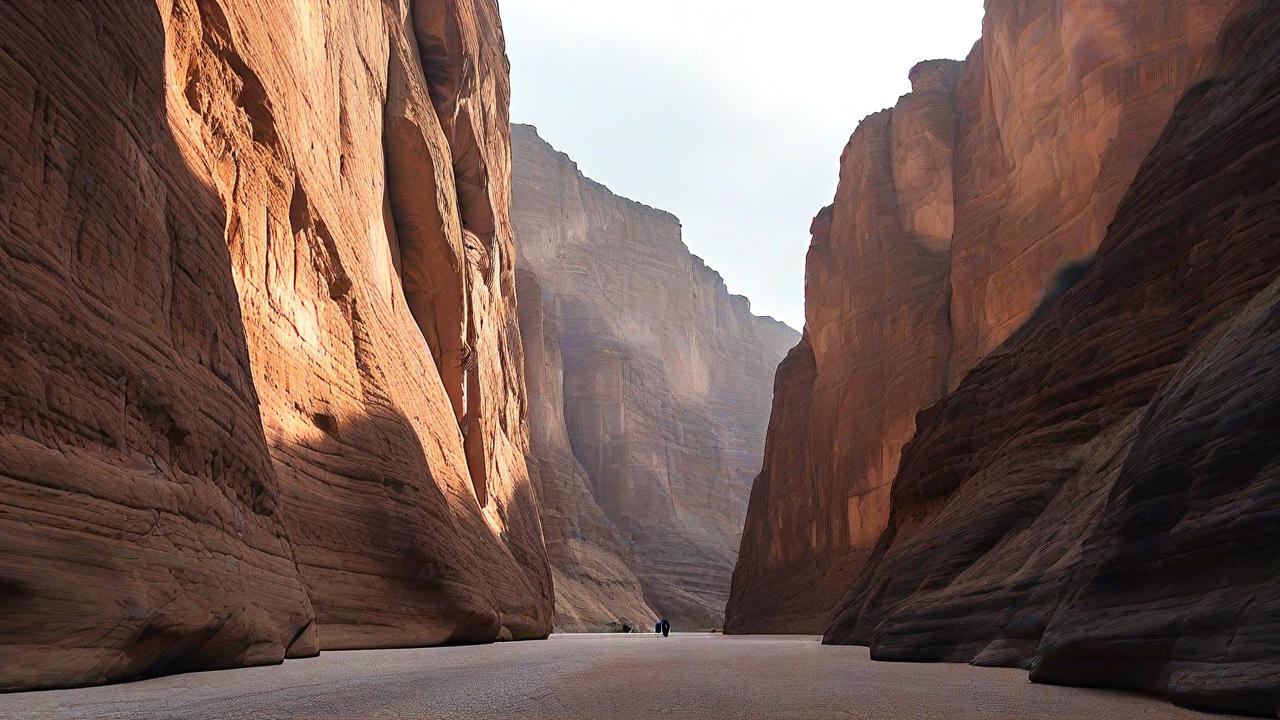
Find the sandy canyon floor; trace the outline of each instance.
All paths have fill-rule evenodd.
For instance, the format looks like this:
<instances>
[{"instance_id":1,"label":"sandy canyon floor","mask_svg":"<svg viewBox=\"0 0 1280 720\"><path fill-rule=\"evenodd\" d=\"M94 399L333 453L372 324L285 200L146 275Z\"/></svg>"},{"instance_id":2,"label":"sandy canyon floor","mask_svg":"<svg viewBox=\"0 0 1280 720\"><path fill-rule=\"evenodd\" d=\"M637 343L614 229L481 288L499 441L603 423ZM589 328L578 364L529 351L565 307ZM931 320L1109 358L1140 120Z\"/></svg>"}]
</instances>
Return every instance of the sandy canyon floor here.
<instances>
[{"instance_id":1,"label":"sandy canyon floor","mask_svg":"<svg viewBox=\"0 0 1280 720\"><path fill-rule=\"evenodd\" d=\"M451 718L578 718L745 719L770 718L871 720L1029 718L1164 720L1213 717L1170 706L1159 700L1122 693L1029 684L1023 671L937 664L872 663L865 648L821 646L816 638L680 634L664 640L652 635L560 635L543 642L410 650L335 652L281 666L183 675L97 688L0 695L0 717L19 719L86 718L246 719Z\"/></svg>"}]
</instances>

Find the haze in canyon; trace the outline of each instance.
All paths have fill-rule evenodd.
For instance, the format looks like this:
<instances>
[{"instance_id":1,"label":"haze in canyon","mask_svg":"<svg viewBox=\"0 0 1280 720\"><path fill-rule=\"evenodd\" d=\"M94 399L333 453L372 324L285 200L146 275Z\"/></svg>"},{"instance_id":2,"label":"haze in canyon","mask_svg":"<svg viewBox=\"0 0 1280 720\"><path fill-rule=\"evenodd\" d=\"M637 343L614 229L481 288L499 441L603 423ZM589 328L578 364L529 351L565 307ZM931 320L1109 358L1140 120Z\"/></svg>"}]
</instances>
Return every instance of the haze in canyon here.
<instances>
[{"instance_id":1,"label":"haze in canyon","mask_svg":"<svg viewBox=\"0 0 1280 720\"><path fill-rule=\"evenodd\" d=\"M0 638L0 715L7 717L549 717L1192 718L1217 713L1280 715L1280 163L1280 8L1270 0L988 0L984 3L647 4L473 0L139 0L127 3L0 3Z\"/></svg>"},{"instance_id":2,"label":"haze in canyon","mask_svg":"<svg viewBox=\"0 0 1280 720\"><path fill-rule=\"evenodd\" d=\"M906 2L791 0L784 11L768 0L650 0L644 3L585 0L504 0L502 8L512 66L512 118L535 126L551 144L572 154L585 173L619 194L670 211L682 220L684 240L693 252L722 273L730 290L750 298L756 311L800 328L804 322L804 262L808 223L816 208L835 191L838 155L857 119L876 111L911 88L903 72L922 57L964 58L981 32L982 0L913 0Z\"/></svg>"}]
</instances>

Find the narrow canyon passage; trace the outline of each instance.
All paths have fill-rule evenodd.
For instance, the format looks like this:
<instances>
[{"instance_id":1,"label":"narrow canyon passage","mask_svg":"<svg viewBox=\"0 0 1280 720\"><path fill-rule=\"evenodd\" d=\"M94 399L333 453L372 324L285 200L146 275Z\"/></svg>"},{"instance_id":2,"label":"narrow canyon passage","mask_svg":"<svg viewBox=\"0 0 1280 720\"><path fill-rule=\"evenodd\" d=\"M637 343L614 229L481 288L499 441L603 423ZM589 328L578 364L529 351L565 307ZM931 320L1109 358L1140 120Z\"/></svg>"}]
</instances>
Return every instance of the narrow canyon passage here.
<instances>
[{"instance_id":1,"label":"narrow canyon passage","mask_svg":"<svg viewBox=\"0 0 1280 720\"><path fill-rule=\"evenodd\" d=\"M821 645L816 637L677 634L665 640L651 635L556 635L544 642L411 650L340 652L272 667L187 675L105 687L0 696L0 715L13 720L163 718L175 720L344 720L358 718L451 718L459 720L580 718L642 720L748 719L949 720L1029 719L1058 720L1183 720L1218 717L1173 707L1157 699L1124 693L1029 684L1023 671L944 664L873 663L864 648Z\"/></svg>"},{"instance_id":2,"label":"narrow canyon passage","mask_svg":"<svg viewBox=\"0 0 1280 720\"><path fill-rule=\"evenodd\" d=\"M86 718L907 718L1197 718L1203 709L1278 717L1280 698L1280 0L968 0L760 5L727 0L584 3L529 25L552 1L500 0L0 0L0 720ZM958 5L971 5L978 40L942 51L920 35ZM808 48L866 49L855 28L929 54L821 61ZM535 39L572 71L532 93L541 66L520 49ZM682 91L669 108L657 102L665 63ZM906 6L921 19L890 26L876 10ZM877 85L889 68L909 93L898 95ZM746 114L781 110L776 122L738 124ZM626 98L590 91L591 70ZM736 58L712 48L727 37L749 51ZM631 26L658 28L646 42L626 41ZM839 130L822 150L817 115ZM672 48L680 32L695 41L688 58ZM642 68L609 69L611 51ZM724 72L696 71L712 55Z\"/></svg>"}]
</instances>

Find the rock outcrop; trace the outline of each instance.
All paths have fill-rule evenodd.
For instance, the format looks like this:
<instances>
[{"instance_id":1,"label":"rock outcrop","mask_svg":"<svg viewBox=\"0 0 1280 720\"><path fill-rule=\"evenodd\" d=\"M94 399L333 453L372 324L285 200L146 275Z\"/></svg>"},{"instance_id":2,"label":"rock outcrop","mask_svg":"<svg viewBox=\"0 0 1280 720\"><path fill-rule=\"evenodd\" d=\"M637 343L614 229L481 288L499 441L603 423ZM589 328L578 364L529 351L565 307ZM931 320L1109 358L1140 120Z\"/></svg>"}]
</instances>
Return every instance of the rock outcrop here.
<instances>
[{"instance_id":1,"label":"rock outcrop","mask_svg":"<svg viewBox=\"0 0 1280 720\"><path fill-rule=\"evenodd\" d=\"M582 175L572 161L542 140L530 126L513 128L514 197L512 215L518 233L521 322L526 347L532 452L530 463L541 488L547 547L555 574L557 627L570 630L604 629L615 619L648 628L659 613L683 629L720 627L752 479L761 462L772 372L797 333L780 322L752 315L747 299L729 294L721 277L687 250L676 217L617 196Z\"/></svg>"},{"instance_id":2,"label":"rock outcrop","mask_svg":"<svg viewBox=\"0 0 1280 720\"><path fill-rule=\"evenodd\" d=\"M0 690L82 684L188 670L269 663L330 649L544 636L551 628L552 593L535 492L526 469L525 393L515 303L515 255L509 216L508 78L501 28L494 0L390 0L317 5L254 0L168 0L156 3L11 3L0 6L3 139L0 151Z\"/></svg>"},{"instance_id":3,"label":"rock outcrop","mask_svg":"<svg viewBox=\"0 0 1280 720\"><path fill-rule=\"evenodd\" d=\"M1080 279L972 370L955 391L921 414L918 433L905 450L893 491L889 525L827 634L827 641L870 644L874 658L946 660L1029 667L1036 681L1120 687L1167 694L1176 702L1210 709L1272 714L1280 712L1280 651L1276 645L1280 596L1280 283L1280 17L1272 3L1247 0L1224 26L1214 68L1182 100L1119 206L1093 262Z\"/></svg>"},{"instance_id":4,"label":"rock outcrop","mask_svg":"<svg viewBox=\"0 0 1280 720\"><path fill-rule=\"evenodd\" d=\"M912 91L891 108L862 121L841 158L840 183L834 203L816 217L806 273L806 336L780 369L764 465L754 488L725 626L730 632L822 632L888 523L891 489L904 445L916 432L916 414L958 385L969 369L1031 317L1063 265L1089 256L1098 246L1123 194L1184 91L1204 74L1217 33L1232 3L1147 0L1119 3L1073 0L1034 3L988 0L982 37L965 61L925 61L911 70Z\"/></svg>"}]
</instances>

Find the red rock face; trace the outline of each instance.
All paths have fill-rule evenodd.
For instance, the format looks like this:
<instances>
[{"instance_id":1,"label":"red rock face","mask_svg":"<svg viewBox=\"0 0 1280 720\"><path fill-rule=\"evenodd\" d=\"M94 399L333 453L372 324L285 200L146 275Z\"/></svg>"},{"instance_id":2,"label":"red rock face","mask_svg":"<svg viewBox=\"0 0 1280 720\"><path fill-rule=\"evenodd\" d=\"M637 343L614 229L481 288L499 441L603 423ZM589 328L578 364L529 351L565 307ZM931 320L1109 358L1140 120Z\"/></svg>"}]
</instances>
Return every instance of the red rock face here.
<instances>
[{"instance_id":1,"label":"red rock face","mask_svg":"<svg viewBox=\"0 0 1280 720\"><path fill-rule=\"evenodd\" d=\"M1280 596L1276 559L1280 536L1275 509L1280 498L1280 364L1280 165L1280 18L1268 2L1246 2L1225 26L1212 73L1187 93L1120 204L1096 259L1081 280L975 367L952 393L920 415L920 430L905 451L893 491L890 524L827 633L827 641L871 644L874 658L966 661L1029 666L1033 681L1125 687L1167 694L1177 702L1206 708L1272 714L1280 710L1280 654L1274 643Z\"/></svg>"},{"instance_id":2,"label":"red rock face","mask_svg":"<svg viewBox=\"0 0 1280 720\"><path fill-rule=\"evenodd\" d=\"M949 366L949 384L953 389L969 369L1026 321L1062 263L1091 254L1098 246L1120 200L1184 91L1202 75L1213 43L1234 0L1125 1L1071 0L1032 3L987 1L982 36L968 60L960 93L961 115L954 179L957 192L951 266L952 351Z\"/></svg>"},{"instance_id":3,"label":"red rock face","mask_svg":"<svg viewBox=\"0 0 1280 720\"><path fill-rule=\"evenodd\" d=\"M508 80L496 3L478 0L311 5L233 0L178 0L153 7L27 3L3 6L4 143L0 288L0 690L89 683L165 672L274 662L326 648L375 647L546 635L551 627L551 586L534 491L524 461L527 444L509 201Z\"/></svg>"},{"instance_id":4,"label":"red rock face","mask_svg":"<svg viewBox=\"0 0 1280 720\"><path fill-rule=\"evenodd\" d=\"M863 120L841 158L841 178L835 202L814 221L806 281L806 342L781 369L764 467L755 485L727 616L729 632L821 632L885 526L902 447L916 432L916 413L935 402L1035 311L1062 264L1087 256L1097 247L1117 204L1183 91L1202 75L1229 2L1012 2L989 0L981 39L965 62L929 61L911 70L913 90L890 109Z\"/></svg>"},{"instance_id":5,"label":"red rock face","mask_svg":"<svg viewBox=\"0 0 1280 720\"><path fill-rule=\"evenodd\" d=\"M842 158L841 180L835 203L817 216L806 268L806 336L779 369L765 463L752 494L752 509L744 533L725 629L734 632L815 632L827 619L834 588L847 586L849 568L856 568L882 528L888 509L888 487L897 466L897 451L914 429L914 409L934 400L946 388L948 247L952 228L952 187L948 174L954 146L956 61L921 64L913 72L914 91L894 109L869 117L859 126Z\"/></svg>"},{"instance_id":6,"label":"red rock face","mask_svg":"<svg viewBox=\"0 0 1280 720\"><path fill-rule=\"evenodd\" d=\"M581 175L573 162L539 138L532 127L513 128L515 190L512 217L519 233L521 324L527 348L533 467L540 478L548 549L556 575L557 628L602 629L621 619L644 628L663 615L681 629L720 627L751 480L761 461L771 373L797 333L779 322L751 314L747 299L729 294L721 278L683 245L676 217L617 196Z\"/></svg>"}]
</instances>

